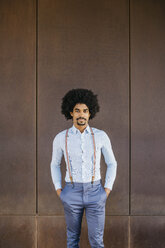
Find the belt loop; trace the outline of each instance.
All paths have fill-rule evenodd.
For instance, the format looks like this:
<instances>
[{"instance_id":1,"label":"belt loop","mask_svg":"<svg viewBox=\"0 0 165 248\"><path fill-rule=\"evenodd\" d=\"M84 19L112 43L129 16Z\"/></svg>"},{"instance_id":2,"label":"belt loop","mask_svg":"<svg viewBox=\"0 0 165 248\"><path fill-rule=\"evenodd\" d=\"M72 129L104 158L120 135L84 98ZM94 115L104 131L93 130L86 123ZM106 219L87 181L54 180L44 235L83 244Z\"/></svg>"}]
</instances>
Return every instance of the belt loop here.
<instances>
[{"instance_id":1,"label":"belt loop","mask_svg":"<svg viewBox=\"0 0 165 248\"><path fill-rule=\"evenodd\" d=\"M74 186L74 182L72 182L72 188L74 188L75 184Z\"/></svg>"}]
</instances>

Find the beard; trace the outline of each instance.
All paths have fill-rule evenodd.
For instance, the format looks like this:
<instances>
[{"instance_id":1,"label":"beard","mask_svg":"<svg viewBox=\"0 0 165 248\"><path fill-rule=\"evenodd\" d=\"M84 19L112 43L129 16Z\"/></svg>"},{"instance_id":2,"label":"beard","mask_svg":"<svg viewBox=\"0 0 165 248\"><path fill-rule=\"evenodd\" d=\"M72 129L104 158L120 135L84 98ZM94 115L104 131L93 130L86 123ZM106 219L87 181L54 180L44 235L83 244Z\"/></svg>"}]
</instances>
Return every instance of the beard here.
<instances>
[{"instance_id":1,"label":"beard","mask_svg":"<svg viewBox=\"0 0 165 248\"><path fill-rule=\"evenodd\" d=\"M77 125L82 126L86 125L86 120L84 119L77 119Z\"/></svg>"}]
</instances>

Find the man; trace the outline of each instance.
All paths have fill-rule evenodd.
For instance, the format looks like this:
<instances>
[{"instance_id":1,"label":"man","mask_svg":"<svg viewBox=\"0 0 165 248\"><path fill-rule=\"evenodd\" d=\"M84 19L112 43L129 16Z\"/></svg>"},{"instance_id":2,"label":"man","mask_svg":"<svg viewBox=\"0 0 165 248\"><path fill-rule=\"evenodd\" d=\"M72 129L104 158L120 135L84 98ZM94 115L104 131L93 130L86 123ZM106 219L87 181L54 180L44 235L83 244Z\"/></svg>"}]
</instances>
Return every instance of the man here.
<instances>
[{"instance_id":1,"label":"man","mask_svg":"<svg viewBox=\"0 0 165 248\"><path fill-rule=\"evenodd\" d=\"M66 119L72 119L74 123L72 127L57 134L53 141L53 149L51 165L51 175L57 194L60 198L64 207L65 218L67 227L67 248L78 248L80 239L82 217L85 209L86 218L88 226L88 236L90 244L92 248L103 248L104 246L103 240L105 217L105 206L107 198L111 191L116 177L117 166L117 162L114 156L110 140L106 132L89 126L88 121L93 118L99 110L97 95L94 95L92 91L87 89L72 89L63 97L61 107ZM107 167L104 188L102 184L100 172L100 161L101 153L102 151ZM63 154L65 159L66 165L65 185L62 190L61 177L61 171L60 169L61 161Z\"/></svg>"}]
</instances>

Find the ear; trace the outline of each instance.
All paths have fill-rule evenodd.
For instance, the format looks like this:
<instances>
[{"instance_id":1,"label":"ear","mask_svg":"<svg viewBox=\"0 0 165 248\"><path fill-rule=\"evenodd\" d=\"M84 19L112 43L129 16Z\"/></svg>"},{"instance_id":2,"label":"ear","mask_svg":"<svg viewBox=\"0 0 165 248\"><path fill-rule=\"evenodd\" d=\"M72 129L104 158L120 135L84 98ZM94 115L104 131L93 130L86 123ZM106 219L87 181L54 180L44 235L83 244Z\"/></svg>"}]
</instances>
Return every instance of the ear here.
<instances>
[{"instance_id":1,"label":"ear","mask_svg":"<svg viewBox=\"0 0 165 248\"><path fill-rule=\"evenodd\" d=\"M73 118L73 112L70 112L70 114Z\"/></svg>"}]
</instances>

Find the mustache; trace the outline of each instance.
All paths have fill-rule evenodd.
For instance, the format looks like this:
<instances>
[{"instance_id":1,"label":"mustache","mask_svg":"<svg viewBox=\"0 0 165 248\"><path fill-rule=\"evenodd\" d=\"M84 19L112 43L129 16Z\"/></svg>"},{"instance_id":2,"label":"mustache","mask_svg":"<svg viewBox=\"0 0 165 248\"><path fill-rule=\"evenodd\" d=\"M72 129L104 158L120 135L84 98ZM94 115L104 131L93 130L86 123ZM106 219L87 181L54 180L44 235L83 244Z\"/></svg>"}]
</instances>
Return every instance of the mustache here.
<instances>
[{"instance_id":1,"label":"mustache","mask_svg":"<svg viewBox=\"0 0 165 248\"><path fill-rule=\"evenodd\" d=\"M80 118L77 118L77 120L82 119L86 120L86 119L82 117L78 117Z\"/></svg>"}]
</instances>

